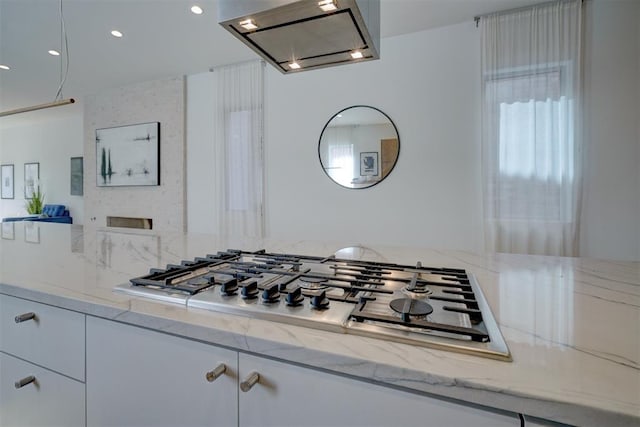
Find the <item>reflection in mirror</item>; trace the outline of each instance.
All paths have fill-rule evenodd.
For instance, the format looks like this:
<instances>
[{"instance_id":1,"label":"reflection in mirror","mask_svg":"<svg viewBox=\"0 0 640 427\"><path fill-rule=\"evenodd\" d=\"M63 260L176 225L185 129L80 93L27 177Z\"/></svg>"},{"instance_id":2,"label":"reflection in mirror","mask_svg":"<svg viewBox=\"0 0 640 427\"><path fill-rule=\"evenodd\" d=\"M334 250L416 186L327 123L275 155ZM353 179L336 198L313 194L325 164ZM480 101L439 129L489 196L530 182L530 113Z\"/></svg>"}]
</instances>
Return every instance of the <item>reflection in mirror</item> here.
<instances>
[{"instance_id":1,"label":"reflection in mirror","mask_svg":"<svg viewBox=\"0 0 640 427\"><path fill-rule=\"evenodd\" d=\"M388 116L378 109L367 106L353 106L340 111L329 120L322 132L319 144L319 155L321 164L326 174L335 182L342 186L349 188L364 188L372 186L383 180L391 171L395 165L399 154L399 136L395 126Z\"/></svg>"}]
</instances>

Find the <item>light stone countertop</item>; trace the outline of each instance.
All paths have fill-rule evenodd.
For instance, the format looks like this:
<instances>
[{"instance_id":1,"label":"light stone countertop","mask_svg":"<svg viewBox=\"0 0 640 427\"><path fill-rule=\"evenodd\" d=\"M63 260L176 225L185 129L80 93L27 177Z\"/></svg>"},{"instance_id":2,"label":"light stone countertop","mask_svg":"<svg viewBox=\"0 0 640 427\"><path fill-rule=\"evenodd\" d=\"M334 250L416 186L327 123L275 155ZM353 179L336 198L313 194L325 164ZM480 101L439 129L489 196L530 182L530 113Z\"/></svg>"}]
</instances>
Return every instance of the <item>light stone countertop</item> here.
<instances>
[{"instance_id":1,"label":"light stone countertop","mask_svg":"<svg viewBox=\"0 0 640 427\"><path fill-rule=\"evenodd\" d=\"M0 293L15 296L256 354L346 374L376 382L429 393L573 425L588 426L640 426L640 264L586 259L442 251L418 248L372 247L361 249L363 259L409 264L420 261L425 265L467 269L476 276L514 359L508 362L356 336L323 331L131 297L113 292L114 287L153 268L229 248L328 256L345 247L358 243L285 242L272 240L228 239L207 235L126 231L116 232L62 224L17 222L1 224L0 255Z\"/></svg>"}]
</instances>

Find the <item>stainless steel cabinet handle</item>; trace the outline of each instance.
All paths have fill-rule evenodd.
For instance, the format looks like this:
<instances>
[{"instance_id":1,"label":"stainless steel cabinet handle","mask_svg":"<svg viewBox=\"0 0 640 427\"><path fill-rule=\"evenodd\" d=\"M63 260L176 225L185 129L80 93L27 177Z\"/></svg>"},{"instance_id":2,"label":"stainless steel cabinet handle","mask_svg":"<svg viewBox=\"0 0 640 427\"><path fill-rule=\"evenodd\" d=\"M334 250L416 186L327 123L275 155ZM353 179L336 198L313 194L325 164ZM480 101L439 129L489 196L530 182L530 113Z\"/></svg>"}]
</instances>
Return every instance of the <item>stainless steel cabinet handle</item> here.
<instances>
[{"instance_id":1,"label":"stainless steel cabinet handle","mask_svg":"<svg viewBox=\"0 0 640 427\"><path fill-rule=\"evenodd\" d=\"M31 375L29 376L24 378L14 383L16 389L19 389L35 381L35 376Z\"/></svg>"},{"instance_id":2,"label":"stainless steel cabinet handle","mask_svg":"<svg viewBox=\"0 0 640 427\"><path fill-rule=\"evenodd\" d=\"M248 392L260 379L260 374L254 371L250 373L248 377L243 381L240 383L240 387L243 392Z\"/></svg>"},{"instance_id":3,"label":"stainless steel cabinet handle","mask_svg":"<svg viewBox=\"0 0 640 427\"><path fill-rule=\"evenodd\" d=\"M15 322L17 323L21 323L26 321L28 320L35 319L36 315L34 312L30 312L22 314L16 316L15 318Z\"/></svg>"},{"instance_id":4,"label":"stainless steel cabinet handle","mask_svg":"<svg viewBox=\"0 0 640 427\"><path fill-rule=\"evenodd\" d=\"M213 382L223 374L225 373L227 368L225 364L221 362L214 370L207 372L205 376L207 381L209 382Z\"/></svg>"}]
</instances>

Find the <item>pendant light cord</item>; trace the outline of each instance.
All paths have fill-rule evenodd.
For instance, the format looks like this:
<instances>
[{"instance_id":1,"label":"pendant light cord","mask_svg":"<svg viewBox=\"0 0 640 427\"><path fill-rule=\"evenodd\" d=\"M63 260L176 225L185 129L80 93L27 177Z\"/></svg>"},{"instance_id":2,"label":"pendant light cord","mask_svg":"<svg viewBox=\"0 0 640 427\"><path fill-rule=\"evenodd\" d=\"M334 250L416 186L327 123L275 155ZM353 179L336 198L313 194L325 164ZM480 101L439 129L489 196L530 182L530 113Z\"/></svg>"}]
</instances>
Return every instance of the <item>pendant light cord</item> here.
<instances>
[{"instance_id":1,"label":"pendant light cord","mask_svg":"<svg viewBox=\"0 0 640 427\"><path fill-rule=\"evenodd\" d=\"M57 90L54 102L62 99L62 90L66 81L68 73L70 60L69 58L68 41L65 24L63 11L62 0L59 0L59 7L61 27L61 48L64 41L64 56L65 60L64 73L63 72L63 65L61 61L60 66L60 84Z\"/></svg>"}]
</instances>

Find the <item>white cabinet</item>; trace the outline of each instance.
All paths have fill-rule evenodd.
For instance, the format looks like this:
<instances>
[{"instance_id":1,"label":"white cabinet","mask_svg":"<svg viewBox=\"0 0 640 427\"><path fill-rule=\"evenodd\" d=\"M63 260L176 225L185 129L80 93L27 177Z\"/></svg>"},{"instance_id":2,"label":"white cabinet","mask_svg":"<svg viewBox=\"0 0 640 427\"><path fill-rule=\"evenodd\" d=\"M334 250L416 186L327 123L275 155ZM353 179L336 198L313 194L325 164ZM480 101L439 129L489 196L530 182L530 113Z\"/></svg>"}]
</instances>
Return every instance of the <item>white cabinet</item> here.
<instances>
[{"instance_id":1,"label":"white cabinet","mask_svg":"<svg viewBox=\"0 0 640 427\"><path fill-rule=\"evenodd\" d=\"M368 383L337 375L245 354L169 335L87 316L87 422L88 426L273 426L443 426L507 427L520 425L517 414L506 415ZM212 382L206 381L207 374L221 364L226 366L226 372ZM246 381L253 375L255 382L251 387Z\"/></svg>"},{"instance_id":2,"label":"white cabinet","mask_svg":"<svg viewBox=\"0 0 640 427\"><path fill-rule=\"evenodd\" d=\"M87 316L87 426L237 426L237 352L131 326ZM227 370L211 383L214 375L210 373L223 363Z\"/></svg>"},{"instance_id":3,"label":"white cabinet","mask_svg":"<svg viewBox=\"0 0 640 427\"><path fill-rule=\"evenodd\" d=\"M0 426L23 426L72 427L85 425L85 389L83 383L55 373L47 369L32 364L0 352ZM16 387L15 383L23 379L32 380L20 388Z\"/></svg>"},{"instance_id":4,"label":"white cabinet","mask_svg":"<svg viewBox=\"0 0 640 427\"><path fill-rule=\"evenodd\" d=\"M0 295L0 351L4 352L84 382L85 356L85 316L79 313L6 295Z\"/></svg>"},{"instance_id":5,"label":"white cabinet","mask_svg":"<svg viewBox=\"0 0 640 427\"><path fill-rule=\"evenodd\" d=\"M85 387L84 383L85 369L85 318L82 314L30 301L4 295L0 295L0 426L85 426Z\"/></svg>"},{"instance_id":6,"label":"white cabinet","mask_svg":"<svg viewBox=\"0 0 640 427\"><path fill-rule=\"evenodd\" d=\"M16 298L0 294L0 425L93 426L279 426L452 426L519 426L517 415L503 414L373 384L338 375L254 356L174 336ZM32 380L22 387L16 387L15 383L23 379ZM253 375L255 383L249 386L246 381Z\"/></svg>"},{"instance_id":7,"label":"white cabinet","mask_svg":"<svg viewBox=\"0 0 640 427\"><path fill-rule=\"evenodd\" d=\"M313 426L412 426L485 427L520 426L517 414L506 415L482 410L476 408L380 386L336 375L240 353L239 358L239 376L241 383L253 373L258 373L259 379L252 388L239 394L239 418L241 427L258 426L298 427Z\"/></svg>"}]
</instances>

